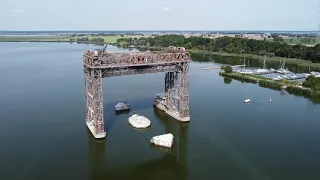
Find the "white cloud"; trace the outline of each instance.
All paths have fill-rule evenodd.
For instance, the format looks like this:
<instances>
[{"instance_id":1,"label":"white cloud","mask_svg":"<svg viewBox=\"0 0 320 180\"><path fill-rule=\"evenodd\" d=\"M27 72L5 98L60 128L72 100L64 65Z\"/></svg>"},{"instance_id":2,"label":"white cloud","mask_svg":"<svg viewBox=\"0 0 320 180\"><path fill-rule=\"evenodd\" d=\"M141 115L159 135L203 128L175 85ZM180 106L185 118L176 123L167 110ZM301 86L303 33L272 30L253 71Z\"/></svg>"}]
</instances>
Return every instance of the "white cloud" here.
<instances>
[{"instance_id":1,"label":"white cloud","mask_svg":"<svg viewBox=\"0 0 320 180\"><path fill-rule=\"evenodd\" d=\"M171 6L167 6L162 9L163 11L168 12L173 11L173 8Z\"/></svg>"},{"instance_id":2,"label":"white cloud","mask_svg":"<svg viewBox=\"0 0 320 180\"><path fill-rule=\"evenodd\" d=\"M12 9L12 13L19 14L23 13L25 12L21 9L14 9L13 11Z\"/></svg>"}]
</instances>

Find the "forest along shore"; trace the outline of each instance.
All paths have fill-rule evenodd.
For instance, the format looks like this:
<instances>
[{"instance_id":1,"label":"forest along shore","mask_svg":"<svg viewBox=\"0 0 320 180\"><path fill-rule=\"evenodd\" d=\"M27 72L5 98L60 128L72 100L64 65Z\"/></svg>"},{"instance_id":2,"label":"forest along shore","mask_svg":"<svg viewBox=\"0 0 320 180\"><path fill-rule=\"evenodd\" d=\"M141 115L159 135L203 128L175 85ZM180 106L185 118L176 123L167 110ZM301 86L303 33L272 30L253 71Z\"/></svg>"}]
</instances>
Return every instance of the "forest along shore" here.
<instances>
[{"instance_id":1,"label":"forest along shore","mask_svg":"<svg viewBox=\"0 0 320 180\"><path fill-rule=\"evenodd\" d=\"M222 61L226 64L234 65L243 64L244 58L251 66L258 67L262 66L263 61L265 54L267 57L268 68L278 68L281 60L285 60L287 66L291 71L295 72L320 71L320 44L313 47L309 47L301 45L289 45L283 42L273 42L241 38L225 37L221 37L214 39L192 36L188 38L182 35L164 35L160 36L140 35L113 35L99 36L93 35L79 36L73 35L69 36L63 35L54 35L50 36L0 36L0 42L70 42L99 44L103 45L108 44L116 45L122 47L128 48L129 47L153 49L165 49L170 45L186 47L191 53L204 55L210 53L216 62Z\"/></svg>"}]
</instances>

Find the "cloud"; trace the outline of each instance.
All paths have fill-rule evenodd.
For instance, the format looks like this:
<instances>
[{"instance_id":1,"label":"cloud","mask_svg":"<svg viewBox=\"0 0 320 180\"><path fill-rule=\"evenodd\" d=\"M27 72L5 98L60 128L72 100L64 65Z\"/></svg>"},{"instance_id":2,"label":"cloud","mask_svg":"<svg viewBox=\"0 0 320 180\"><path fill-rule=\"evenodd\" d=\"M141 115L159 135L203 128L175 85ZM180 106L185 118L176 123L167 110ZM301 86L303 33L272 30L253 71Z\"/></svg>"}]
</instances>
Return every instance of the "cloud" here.
<instances>
[{"instance_id":1,"label":"cloud","mask_svg":"<svg viewBox=\"0 0 320 180\"><path fill-rule=\"evenodd\" d=\"M21 9L14 9L13 11L12 9L12 13L19 14L23 13L25 12Z\"/></svg>"},{"instance_id":2,"label":"cloud","mask_svg":"<svg viewBox=\"0 0 320 180\"><path fill-rule=\"evenodd\" d=\"M173 11L173 8L170 6L165 6L167 7L163 7L162 11L163 9L163 11L168 12Z\"/></svg>"}]
</instances>

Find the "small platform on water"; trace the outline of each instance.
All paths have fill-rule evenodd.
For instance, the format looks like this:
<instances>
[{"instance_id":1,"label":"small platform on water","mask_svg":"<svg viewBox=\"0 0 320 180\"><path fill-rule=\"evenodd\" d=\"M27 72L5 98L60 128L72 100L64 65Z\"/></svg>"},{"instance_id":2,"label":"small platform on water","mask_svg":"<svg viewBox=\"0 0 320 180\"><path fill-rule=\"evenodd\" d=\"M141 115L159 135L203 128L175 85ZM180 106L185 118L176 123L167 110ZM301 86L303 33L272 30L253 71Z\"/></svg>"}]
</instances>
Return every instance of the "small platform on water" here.
<instances>
[{"instance_id":1,"label":"small platform on water","mask_svg":"<svg viewBox=\"0 0 320 180\"><path fill-rule=\"evenodd\" d=\"M160 135L159 136L155 136L149 141L152 143L156 145L164 147L171 148L172 144L173 144L173 140L174 136L170 133L166 134Z\"/></svg>"},{"instance_id":2,"label":"small platform on water","mask_svg":"<svg viewBox=\"0 0 320 180\"><path fill-rule=\"evenodd\" d=\"M150 126L151 125L151 121L147 118L143 116L140 116L136 114L132 115L131 118L130 116L128 120L130 125L131 125L135 128L141 129L142 128L146 128Z\"/></svg>"}]
</instances>

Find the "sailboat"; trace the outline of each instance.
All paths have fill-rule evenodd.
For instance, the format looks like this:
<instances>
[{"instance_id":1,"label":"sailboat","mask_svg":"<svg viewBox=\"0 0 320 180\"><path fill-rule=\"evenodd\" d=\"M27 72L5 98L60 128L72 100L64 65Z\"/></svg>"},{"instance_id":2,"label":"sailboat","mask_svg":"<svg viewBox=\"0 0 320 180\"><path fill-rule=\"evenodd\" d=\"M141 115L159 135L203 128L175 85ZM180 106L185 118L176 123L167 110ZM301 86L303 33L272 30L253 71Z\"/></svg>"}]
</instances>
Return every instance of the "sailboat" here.
<instances>
[{"instance_id":1,"label":"sailboat","mask_svg":"<svg viewBox=\"0 0 320 180\"><path fill-rule=\"evenodd\" d=\"M269 71L270 70L266 69L266 56L264 56L263 67L261 70L260 68L255 71L259 74L261 74L268 73Z\"/></svg>"},{"instance_id":2,"label":"sailboat","mask_svg":"<svg viewBox=\"0 0 320 180\"><path fill-rule=\"evenodd\" d=\"M245 57L244 59L244 68L243 71L239 71L239 73L244 74L252 74L254 73L250 70L247 70L245 67L246 67L245 62ZM249 65L249 60L248 63Z\"/></svg>"},{"instance_id":3,"label":"sailboat","mask_svg":"<svg viewBox=\"0 0 320 180\"><path fill-rule=\"evenodd\" d=\"M285 69L285 61L284 59L281 65L281 59L280 61L280 67L279 68L276 72L280 73L281 74L287 74L291 72L287 69Z\"/></svg>"}]
</instances>

